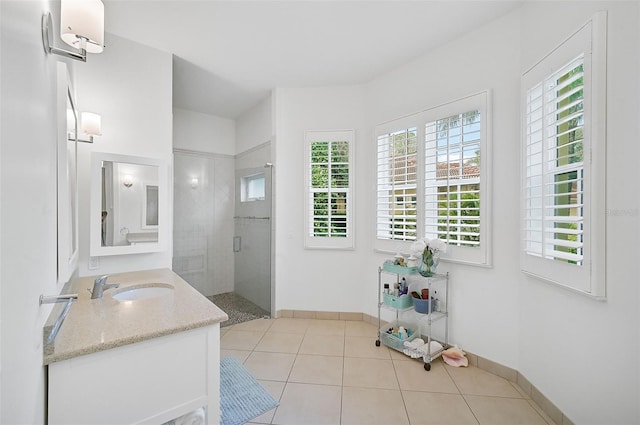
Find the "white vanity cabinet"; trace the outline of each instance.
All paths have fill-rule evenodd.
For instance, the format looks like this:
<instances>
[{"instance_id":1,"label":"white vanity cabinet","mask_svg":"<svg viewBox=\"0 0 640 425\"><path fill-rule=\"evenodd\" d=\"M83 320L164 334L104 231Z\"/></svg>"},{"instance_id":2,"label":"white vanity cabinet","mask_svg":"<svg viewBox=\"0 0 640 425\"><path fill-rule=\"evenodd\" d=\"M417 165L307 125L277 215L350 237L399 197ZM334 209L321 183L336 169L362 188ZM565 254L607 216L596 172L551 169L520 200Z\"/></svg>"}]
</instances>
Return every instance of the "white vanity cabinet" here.
<instances>
[{"instance_id":1,"label":"white vanity cabinet","mask_svg":"<svg viewBox=\"0 0 640 425\"><path fill-rule=\"evenodd\" d=\"M219 396L220 326L216 324L126 345L49 364L48 369L48 425L93 424L161 424L205 405L207 424L219 424Z\"/></svg>"},{"instance_id":2,"label":"white vanity cabinet","mask_svg":"<svg viewBox=\"0 0 640 425\"><path fill-rule=\"evenodd\" d=\"M65 293L78 293L78 299L72 303L69 313L52 342L45 344L43 362L48 372L48 425L81 425L162 424L204 406L207 424L219 424L220 323L229 318L225 313L168 268L116 274L109 277L109 283L118 283L119 287L104 291L102 298L92 299L90 294L96 275L73 279L65 288ZM147 287L159 286L167 290L140 298L122 297L118 294ZM44 332L45 341L49 338L54 317L50 317Z\"/></svg>"}]
</instances>

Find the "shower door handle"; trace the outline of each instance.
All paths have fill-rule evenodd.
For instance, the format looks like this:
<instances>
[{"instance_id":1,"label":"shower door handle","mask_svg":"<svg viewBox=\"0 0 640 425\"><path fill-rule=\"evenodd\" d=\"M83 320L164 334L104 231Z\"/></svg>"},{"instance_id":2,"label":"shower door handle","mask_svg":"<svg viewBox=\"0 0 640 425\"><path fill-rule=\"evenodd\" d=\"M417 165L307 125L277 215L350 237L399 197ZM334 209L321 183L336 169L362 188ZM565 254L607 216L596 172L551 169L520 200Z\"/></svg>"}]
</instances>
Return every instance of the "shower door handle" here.
<instances>
[{"instance_id":1,"label":"shower door handle","mask_svg":"<svg viewBox=\"0 0 640 425\"><path fill-rule=\"evenodd\" d=\"M241 251L241 237L239 236L235 236L233 239L233 252L236 253Z\"/></svg>"}]
</instances>

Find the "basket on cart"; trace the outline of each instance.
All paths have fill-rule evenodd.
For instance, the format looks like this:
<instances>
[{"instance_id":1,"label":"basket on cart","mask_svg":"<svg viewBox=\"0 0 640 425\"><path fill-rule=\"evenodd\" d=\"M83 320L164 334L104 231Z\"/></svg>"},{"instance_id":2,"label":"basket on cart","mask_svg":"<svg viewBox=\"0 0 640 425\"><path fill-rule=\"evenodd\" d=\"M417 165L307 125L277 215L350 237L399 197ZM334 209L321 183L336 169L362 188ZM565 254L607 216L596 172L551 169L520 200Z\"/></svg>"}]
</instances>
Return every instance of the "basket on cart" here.
<instances>
[{"instance_id":1,"label":"basket on cart","mask_svg":"<svg viewBox=\"0 0 640 425\"><path fill-rule=\"evenodd\" d=\"M385 346L401 352L406 348L404 344L406 342L410 342L419 336L418 327L416 324L400 321L394 321L386 325L385 325L380 328L380 340ZM402 338L398 335L397 331L400 327L404 327L407 332L407 338Z\"/></svg>"}]
</instances>

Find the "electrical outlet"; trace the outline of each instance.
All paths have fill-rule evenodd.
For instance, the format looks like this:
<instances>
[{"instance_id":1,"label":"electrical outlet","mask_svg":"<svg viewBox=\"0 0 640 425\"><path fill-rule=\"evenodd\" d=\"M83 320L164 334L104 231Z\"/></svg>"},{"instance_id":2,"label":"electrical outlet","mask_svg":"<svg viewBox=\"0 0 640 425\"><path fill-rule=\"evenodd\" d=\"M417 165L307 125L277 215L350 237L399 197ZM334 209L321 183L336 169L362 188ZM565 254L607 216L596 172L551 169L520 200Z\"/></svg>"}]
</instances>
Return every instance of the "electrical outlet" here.
<instances>
[{"instance_id":1,"label":"electrical outlet","mask_svg":"<svg viewBox=\"0 0 640 425\"><path fill-rule=\"evenodd\" d=\"M99 257L90 257L89 260L88 265L88 269L90 270L94 270L98 268L99 268Z\"/></svg>"}]
</instances>

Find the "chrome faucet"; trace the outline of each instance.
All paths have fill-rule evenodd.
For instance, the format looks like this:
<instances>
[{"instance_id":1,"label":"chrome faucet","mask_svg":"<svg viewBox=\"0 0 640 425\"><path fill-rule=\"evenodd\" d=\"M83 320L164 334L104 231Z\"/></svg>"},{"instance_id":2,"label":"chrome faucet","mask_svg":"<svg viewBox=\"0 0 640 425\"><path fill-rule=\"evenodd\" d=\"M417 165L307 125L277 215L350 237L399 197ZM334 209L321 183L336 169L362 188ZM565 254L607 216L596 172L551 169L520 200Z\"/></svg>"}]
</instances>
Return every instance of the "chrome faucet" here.
<instances>
[{"instance_id":1,"label":"chrome faucet","mask_svg":"<svg viewBox=\"0 0 640 425\"><path fill-rule=\"evenodd\" d=\"M96 278L94 282L93 290L91 295L91 299L98 299L102 298L104 290L112 288L116 288L119 287L119 284L106 284L109 275L103 275L103 276Z\"/></svg>"}]
</instances>

